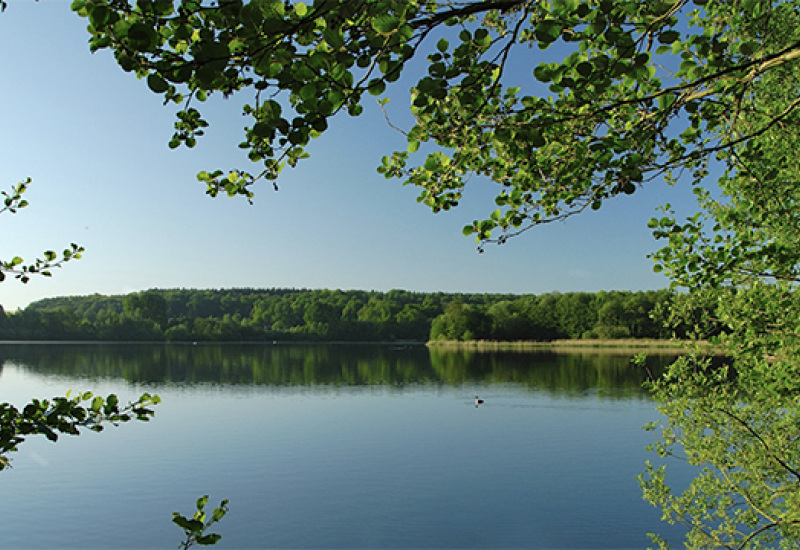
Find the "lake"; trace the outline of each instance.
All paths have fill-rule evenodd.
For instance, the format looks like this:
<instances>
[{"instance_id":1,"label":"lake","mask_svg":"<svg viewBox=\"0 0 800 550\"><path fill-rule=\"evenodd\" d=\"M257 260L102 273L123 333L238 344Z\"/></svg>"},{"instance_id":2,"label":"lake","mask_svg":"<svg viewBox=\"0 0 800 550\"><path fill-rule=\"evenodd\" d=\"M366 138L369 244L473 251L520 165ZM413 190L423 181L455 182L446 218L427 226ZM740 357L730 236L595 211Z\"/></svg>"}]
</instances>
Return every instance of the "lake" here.
<instances>
[{"instance_id":1,"label":"lake","mask_svg":"<svg viewBox=\"0 0 800 550\"><path fill-rule=\"evenodd\" d=\"M183 532L171 523L172 511L190 515L199 496L209 493L211 506L229 498L231 510L215 530L223 536L216 548L639 548L648 546L647 532L658 532L679 542L681 531L660 522L660 511L643 502L637 480L645 460L658 458L644 449L654 436L641 428L658 416L641 385L647 373L629 364L630 355L587 353L438 351L421 346L311 345L1 344L0 349L0 399L21 406L30 399L62 395L68 390L118 394L124 402L146 391L163 397L152 422L135 422L78 437L62 436L56 445L39 436L28 439L12 457L12 468L1 472L0 545L5 548L176 548ZM672 360L668 357L650 357L648 367L656 372ZM476 408L476 394L486 401Z\"/></svg>"}]
</instances>

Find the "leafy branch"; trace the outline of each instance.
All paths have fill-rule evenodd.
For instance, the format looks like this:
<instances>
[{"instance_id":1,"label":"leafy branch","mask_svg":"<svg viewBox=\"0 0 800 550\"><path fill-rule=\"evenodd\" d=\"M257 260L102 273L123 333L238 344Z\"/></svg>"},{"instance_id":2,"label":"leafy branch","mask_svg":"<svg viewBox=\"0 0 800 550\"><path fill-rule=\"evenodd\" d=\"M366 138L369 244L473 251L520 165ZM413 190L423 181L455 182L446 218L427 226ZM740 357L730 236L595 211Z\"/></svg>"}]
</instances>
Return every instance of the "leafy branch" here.
<instances>
[{"instance_id":1,"label":"leafy branch","mask_svg":"<svg viewBox=\"0 0 800 550\"><path fill-rule=\"evenodd\" d=\"M0 403L0 470L10 466L10 461L7 454L18 450L18 446L30 435L43 435L49 440L55 442L60 434L79 435L81 427L97 432L103 431L105 424L117 425L131 420L148 421L154 414L151 407L161 402L158 395L142 394L137 400L121 406L118 397L113 393L104 398L87 391L71 398L69 391L65 397L56 397L51 400L42 400L34 399L20 410L9 403Z\"/></svg>"},{"instance_id":2,"label":"leafy branch","mask_svg":"<svg viewBox=\"0 0 800 550\"><path fill-rule=\"evenodd\" d=\"M222 500L219 506L212 511L210 518L206 514L205 507L209 499L207 494L196 501L196 510L191 518L184 516L177 512L173 512L173 523L182 528L187 538L178 545L179 550L186 550L195 544L203 546L216 544L221 538L219 534L206 532L213 524L219 521L225 516L228 511L228 500Z\"/></svg>"},{"instance_id":3,"label":"leafy branch","mask_svg":"<svg viewBox=\"0 0 800 550\"><path fill-rule=\"evenodd\" d=\"M85 248L72 242L69 248L64 249L60 257L54 250L48 250L43 253L43 257L37 258L31 263L26 264L22 257L16 255L9 260L0 259L0 282L4 281L9 273L23 283L27 283L34 274L48 277L52 275L51 269L61 267L64 263L81 258ZM15 215L19 209L26 207L29 203L23 197L31 182L30 177L13 186L10 191L4 191L0 192L2 199L2 206L0 206L0 214L7 212Z\"/></svg>"}]
</instances>

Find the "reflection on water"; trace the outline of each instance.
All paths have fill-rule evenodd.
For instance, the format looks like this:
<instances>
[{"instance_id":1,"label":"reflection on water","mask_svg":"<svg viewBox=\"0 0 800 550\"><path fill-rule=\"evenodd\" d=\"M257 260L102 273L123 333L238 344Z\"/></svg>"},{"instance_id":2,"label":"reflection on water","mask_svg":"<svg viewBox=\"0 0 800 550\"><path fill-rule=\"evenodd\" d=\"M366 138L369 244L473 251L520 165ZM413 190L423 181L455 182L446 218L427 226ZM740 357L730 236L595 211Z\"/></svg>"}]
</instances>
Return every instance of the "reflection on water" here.
<instances>
[{"instance_id":1,"label":"reflection on water","mask_svg":"<svg viewBox=\"0 0 800 550\"><path fill-rule=\"evenodd\" d=\"M13 470L0 474L0 546L10 548L174 548L179 532L170 522L172 511L188 512L197 497L209 492L213 503L228 497L232 510L220 525L221 548L644 548L648 531L665 532L657 511L642 500L636 477L651 454L644 451L652 436L640 428L654 419L655 409L640 387L647 370L632 366L625 355L450 351L413 347L330 345L253 345L1 344L0 349L0 399L20 404L33 397L51 397L70 388L135 395L146 389L163 397L154 420L49 443L43 438L30 438L13 458ZM651 357L648 369L656 374L671 357ZM473 405L476 393L487 400L478 409Z\"/></svg>"},{"instance_id":2,"label":"reflection on water","mask_svg":"<svg viewBox=\"0 0 800 550\"><path fill-rule=\"evenodd\" d=\"M563 354L544 351L523 353L517 352L429 349L423 346L333 345L228 345L56 344L44 345L0 344L0 366L7 362L44 376L64 376L94 379L123 379L133 384L160 385L183 384L208 384L270 386L349 386L372 385L397 386L425 384L456 386L467 384L496 384L509 383L564 396L594 391L610 397L644 395L641 386L649 373L658 374L674 358L658 355L649 357L646 368L633 366L621 355L592 352Z\"/></svg>"}]
</instances>

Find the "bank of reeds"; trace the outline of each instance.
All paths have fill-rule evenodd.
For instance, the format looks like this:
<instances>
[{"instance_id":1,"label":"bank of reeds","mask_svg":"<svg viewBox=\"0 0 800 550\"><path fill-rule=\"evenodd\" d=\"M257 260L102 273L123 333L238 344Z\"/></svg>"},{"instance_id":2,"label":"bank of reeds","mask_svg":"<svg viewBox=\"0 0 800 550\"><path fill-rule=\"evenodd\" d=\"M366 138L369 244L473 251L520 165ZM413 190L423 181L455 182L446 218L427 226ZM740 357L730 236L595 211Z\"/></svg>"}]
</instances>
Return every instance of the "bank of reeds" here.
<instances>
[{"instance_id":1,"label":"bank of reeds","mask_svg":"<svg viewBox=\"0 0 800 550\"><path fill-rule=\"evenodd\" d=\"M665 354L680 354L686 352L686 342L674 340L642 339L564 339L549 341L491 341L483 340L465 341L443 340L428 341L426 345L440 349L468 350L481 351L544 351L568 353L580 352L619 353L639 352Z\"/></svg>"}]
</instances>

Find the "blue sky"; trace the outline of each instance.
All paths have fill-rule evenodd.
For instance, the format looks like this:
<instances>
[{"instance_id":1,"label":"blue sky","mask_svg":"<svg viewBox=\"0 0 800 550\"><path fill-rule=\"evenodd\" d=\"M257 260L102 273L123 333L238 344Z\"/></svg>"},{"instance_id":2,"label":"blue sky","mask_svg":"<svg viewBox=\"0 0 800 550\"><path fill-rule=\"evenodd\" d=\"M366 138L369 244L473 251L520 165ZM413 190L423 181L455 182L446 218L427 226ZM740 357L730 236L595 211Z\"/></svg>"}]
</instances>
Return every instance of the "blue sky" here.
<instances>
[{"instance_id":1,"label":"blue sky","mask_svg":"<svg viewBox=\"0 0 800 550\"><path fill-rule=\"evenodd\" d=\"M281 174L278 193L268 183L257 186L254 206L241 199L209 198L194 175L201 170L243 168L257 170L237 147L244 122L237 101L212 100L201 108L212 125L195 149L168 150L174 112L140 80L118 68L108 52L89 54L84 21L69 11L69 0L13 0L0 18L0 70L3 77L0 106L0 184L5 189L28 176L33 179L26 209L0 217L0 256L32 259L48 248L60 250L73 241L86 247L84 258L55 271L51 279L37 278L25 285L10 279L0 285L0 305L11 311L43 297L94 293L117 294L152 288L274 287L517 293L657 289L668 285L663 275L654 274L647 254L658 246L645 225L660 203L690 204L689 190L658 184L605 204L599 211L537 229L478 255L474 238L461 236L462 226L493 211L494 187L486 182L474 181L458 209L435 215L416 201L416 191L376 173L382 155L405 148L405 138L387 125L377 105L370 97L365 114L358 118L340 117L310 149L312 158ZM408 81L389 89L394 122L407 122Z\"/></svg>"}]
</instances>

